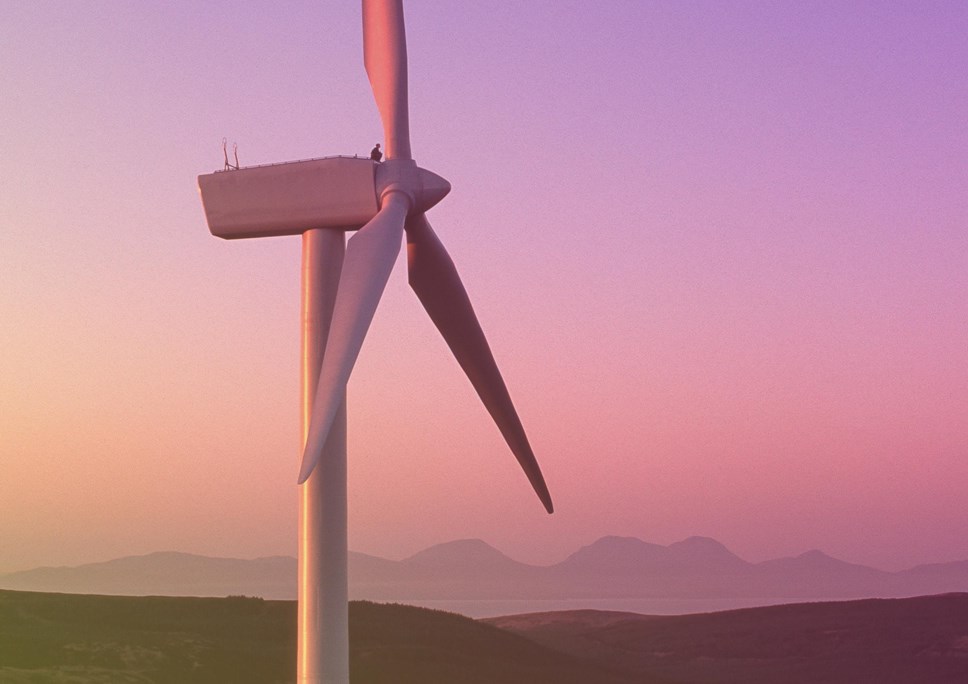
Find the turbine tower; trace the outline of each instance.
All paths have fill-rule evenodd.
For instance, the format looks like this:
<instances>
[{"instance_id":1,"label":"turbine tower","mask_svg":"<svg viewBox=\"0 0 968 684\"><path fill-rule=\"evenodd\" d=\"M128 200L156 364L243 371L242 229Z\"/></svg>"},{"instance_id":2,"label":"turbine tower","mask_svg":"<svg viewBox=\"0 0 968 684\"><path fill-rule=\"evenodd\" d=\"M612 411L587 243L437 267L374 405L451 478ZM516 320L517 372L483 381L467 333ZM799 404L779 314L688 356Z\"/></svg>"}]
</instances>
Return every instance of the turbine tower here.
<instances>
[{"instance_id":1,"label":"turbine tower","mask_svg":"<svg viewBox=\"0 0 968 684\"><path fill-rule=\"evenodd\" d=\"M302 234L302 423L304 446L298 480L300 492L297 683L348 684L347 494L346 489L346 385L406 234L409 283L475 389L549 514L553 509L551 498L525 433L454 264L426 218L426 212L448 194L451 185L441 177L417 166L412 157L409 134L406 41L402 0L362 0L364 63L383 124L387 160L382 163L354 157L335 157L226 170L198 176L199 188L211 234L226 239ZM346 242L345 232L357 233Z\"/></svg>"}]
</instances>

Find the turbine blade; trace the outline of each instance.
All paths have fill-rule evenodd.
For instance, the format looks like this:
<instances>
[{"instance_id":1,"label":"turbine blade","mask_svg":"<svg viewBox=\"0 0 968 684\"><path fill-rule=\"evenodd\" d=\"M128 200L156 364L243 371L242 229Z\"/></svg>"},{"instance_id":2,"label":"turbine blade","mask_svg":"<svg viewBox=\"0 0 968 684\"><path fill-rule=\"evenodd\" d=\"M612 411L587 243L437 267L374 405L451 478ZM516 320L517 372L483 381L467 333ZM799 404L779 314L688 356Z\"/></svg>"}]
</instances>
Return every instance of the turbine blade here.
<instances>
[{"instance_id":1,"label":"turbine blade","mask_svg":"<svg viewBox=\"0 0 968 684\"><path fill-rule=\"evenodd\" d=\"M536 493L548 512L554 512L551 497L526 435L472 306L452 260L432 229L424 214L419 214L409 218L406 225L409 277L410 284L472 384L523 469Z\"/></svg>"},{"instance_id":2,"label":"turbine blade","mask_svg":"<svg viewBox=\"0 0 968 684\"><path fill-rule=\"evenodd\" d=\"M384 127L386 158L411 159L408 111L407 51L402 0L362 0L364 64Z\"/></svg>"},{"instance_id":3,"label":"turbine blade","mask_svg":"<svg viewBox=\"0 0 968 684\"><path fill-rule=\"evenodd\" d=\"M389 193L380 212L348 241L315 396L298 482L302 484L308 478L318 461L335 416L344 396L345 388L378 304L400 250L403 228L409 206L408 200L401 193Z\"/></svg>"}]
</instances>

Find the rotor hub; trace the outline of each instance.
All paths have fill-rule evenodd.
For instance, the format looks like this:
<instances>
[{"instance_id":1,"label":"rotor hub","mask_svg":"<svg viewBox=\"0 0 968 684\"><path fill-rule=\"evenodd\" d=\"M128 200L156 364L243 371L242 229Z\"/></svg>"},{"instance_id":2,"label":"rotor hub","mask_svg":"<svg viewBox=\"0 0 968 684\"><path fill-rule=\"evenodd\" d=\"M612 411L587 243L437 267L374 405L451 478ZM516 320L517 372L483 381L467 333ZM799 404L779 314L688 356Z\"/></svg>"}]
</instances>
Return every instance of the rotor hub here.
<instances>
[{"instance_id":1,"label":"rotor hub","mask_svg":"<svg viewBox=\"0 0 968 684\"><path fill-rule=\"evenodd\" d=\"M384 162L376 165L375 186L378 202L381 207L385 197L390 193L396 192L401 193L408 198L410 207L408 214L424 213L440 201L450 192L451 184L439 175L417 166L413 159L389 159Z\"/></svg>"}]
</instances>

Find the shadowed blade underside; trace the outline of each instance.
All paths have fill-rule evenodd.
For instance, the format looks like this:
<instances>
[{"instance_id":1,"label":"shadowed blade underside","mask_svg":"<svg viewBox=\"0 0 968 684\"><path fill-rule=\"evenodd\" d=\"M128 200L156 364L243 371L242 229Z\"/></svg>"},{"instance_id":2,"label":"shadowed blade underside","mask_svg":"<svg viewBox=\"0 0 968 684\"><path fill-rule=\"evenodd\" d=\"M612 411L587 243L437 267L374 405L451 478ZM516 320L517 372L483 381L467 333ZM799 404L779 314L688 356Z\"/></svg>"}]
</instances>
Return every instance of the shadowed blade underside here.
<instances>
[{"instance_id":1,"label":"shadowed blade underside","mask_svg":"<svg viewBox=\"0 0 968 684\"><path fill-rule=\"evenodd\" d=\"M440 332L501 432L547 511L553 513L553 505L544 479L486 339L452 260L432 229L424 214L419 214L409 219L406 223L409 282L433 322Z\"/></svg>"}]
</instances>

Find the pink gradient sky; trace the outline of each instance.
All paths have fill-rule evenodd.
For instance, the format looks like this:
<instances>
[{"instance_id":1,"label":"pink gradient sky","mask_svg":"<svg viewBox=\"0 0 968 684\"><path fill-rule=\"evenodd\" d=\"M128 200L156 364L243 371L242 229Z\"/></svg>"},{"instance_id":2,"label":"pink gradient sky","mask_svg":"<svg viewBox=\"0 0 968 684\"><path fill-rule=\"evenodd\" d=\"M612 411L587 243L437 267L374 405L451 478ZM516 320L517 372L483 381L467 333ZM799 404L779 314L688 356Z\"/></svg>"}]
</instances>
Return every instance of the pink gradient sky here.
<instances>
[{"instance_id":1,"label":"pink gradient sky","mask_svg":"<svg viewBox=\"0 0 968 684\"><path fill-rule=\"evenodd\" d=\"M407 1L411 78L411 124L415 157L455 186L430 217L460 269L544 470L558 510L548 517L408 286L399 261L350 384L350 540L352 549L397 558L450 538L480 537L520 560L549 563L607 533L669 543L694 534L713 536L750 561L820 549L838 557L889 569L968 557L968 5L963 2L457 2ZM382 131L363 70L358 2L64 2L0 3L0 572L48 564L72 564L164 549L243 557L295 553L298 457L298 238L224 242L207 234L194 177L221 167L221 138L237 141L243 164L368 151Z\"/></svg>"}]
</instances>

